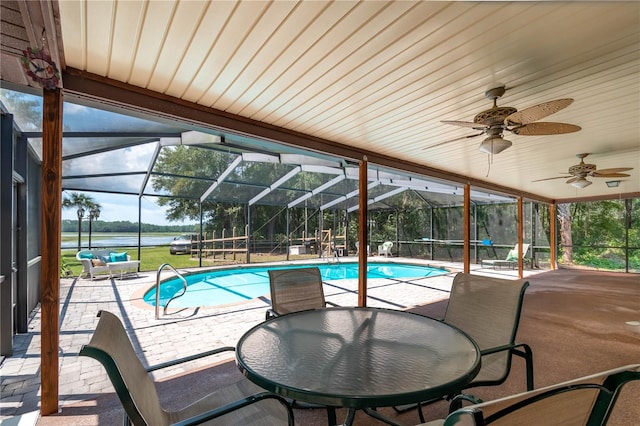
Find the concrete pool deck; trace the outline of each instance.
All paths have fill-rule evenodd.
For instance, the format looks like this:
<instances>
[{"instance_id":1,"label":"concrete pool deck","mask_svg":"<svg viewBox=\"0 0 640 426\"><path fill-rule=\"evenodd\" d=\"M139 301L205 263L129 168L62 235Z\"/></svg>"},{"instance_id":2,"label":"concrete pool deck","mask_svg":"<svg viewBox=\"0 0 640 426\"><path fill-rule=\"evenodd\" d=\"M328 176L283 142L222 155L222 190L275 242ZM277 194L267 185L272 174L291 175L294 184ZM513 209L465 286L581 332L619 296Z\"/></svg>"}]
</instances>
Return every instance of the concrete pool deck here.
<instances>
[{"instance_id":1,"label":"concrete pool deck","mask_svg":"<svg viewBox=\"0 0 640 426\"><path fill-rule=\"evenodd\" d=\"M227 306L173 310L156 321L153 307L140 302L141 291L155 284L156 271L141 272L138 278L120 279L99 278L93 281L78 278L62 279L60 288L59 397L61 406L75 403L100 394L112 393L113 389L101 365L92 359L77 356L81 346L89 341L97 322L96 314L100 309L111 311L121 318L140 357L147 366L221 346L234 346L243 333L254 325L264 320L265 311L270 305L269 299L265 297ZM28 333L15 336L15 350L12 356L5 359L0 369L2 384L2 399L0 403L0 420L9 424L12 417L38 412L40 403L40 312L38 308L30 322ZM402 261L449 269L449 274L429 278L392 280L369 280L367 306L403 309L447 299L453 276L461 270L461 265L455 263L394 258L390 261ZM343 280L324 284L326 299L343 306L357 306L357 280ZM515 278L518 272L510 269L492 270L472 265L473 273ZM234 358L232 353L190 364L188 368L198 368ZM183 368L167 368L154 376L157 380L183 373ZM526 270L525 277L544 271ZM356 258L340 258L342 262ZM161 277L172 275L168 272Z\"/></svg>"}]
</instances>

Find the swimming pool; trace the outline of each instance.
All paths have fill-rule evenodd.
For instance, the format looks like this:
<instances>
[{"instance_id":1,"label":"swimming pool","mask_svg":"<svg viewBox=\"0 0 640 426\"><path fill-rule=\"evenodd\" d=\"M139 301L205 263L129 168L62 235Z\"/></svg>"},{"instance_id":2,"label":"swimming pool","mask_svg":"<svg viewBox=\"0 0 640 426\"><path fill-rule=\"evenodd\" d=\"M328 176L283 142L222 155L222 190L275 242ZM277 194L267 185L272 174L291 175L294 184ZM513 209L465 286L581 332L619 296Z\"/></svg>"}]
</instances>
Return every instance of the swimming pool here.
<instances>
[{"instance_id":1,"label":"swimming pool","mask_svg":"<svg viewBox=\"0 0 640 426\"><path fill-rule=\"evenodd\" d=\"M320 269L323 281L354 279L358 279L358 263L325 263L316 264L265 266L214 270L196 273L184 276L188 285L186 294L176 299L170 303L170 308L182 308L231 304L249 300L262 296L269 295L269 284L268 269L291 269L316 266ZM388 263L368 263L367 268L367 279L384 278L411 278L428 277L446 274L448 270L424 266L386 262ZM161 282L160 290L160 306L164 306L168 300L183 289L183 283L178 277ZM144 295L144 302L155 307L156 292L154 287Z\"/></svg>"}]
</instances>

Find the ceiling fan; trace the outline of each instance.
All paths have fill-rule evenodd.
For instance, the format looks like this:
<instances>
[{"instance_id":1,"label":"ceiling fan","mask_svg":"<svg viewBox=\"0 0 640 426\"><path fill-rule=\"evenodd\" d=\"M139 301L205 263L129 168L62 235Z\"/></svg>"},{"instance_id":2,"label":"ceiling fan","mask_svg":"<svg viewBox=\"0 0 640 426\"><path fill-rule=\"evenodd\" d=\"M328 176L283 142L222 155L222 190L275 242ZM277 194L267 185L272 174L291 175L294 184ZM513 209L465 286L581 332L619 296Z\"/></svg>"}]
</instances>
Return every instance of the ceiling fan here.
<instances>
[{"instance_id":1,"label":"ceiling fan","mask_svg":"<svg viewBox=\"0 0 640 426\"><path fill-rule=\"evenodd\" d=\"M563 179L570 178L565 182L581 189L593 184L586 177L629 177L630 174L620 173L634 169L628 167L618 168L613 168L597 170L596 165L585 163L584 159L589 153L584 153L575 155L581 160L579 164L569 167L568 172L569 176L561 176L543 179L535 180L532 182L537 182L555 179Z\"/></svg>"},{"instance_id":2,"label":"ceiling fan","mask_svg":"<svg viewBox=\"0 0 640 426\"><path fill-rule=\"evenodd\" d=\"M442 123L471 128L481 132L471 135L457 138L426 147L426 149L444 145L450 143L483 135L487 135L479 147L480 151L490 154L498 154L511 146L512 142L504 139L503 134L506 131L523 136L533 136L561 134L575 132L582 129L578 126L564 123L550 122L538 122L536 121L564 109L572 103L573 99L561 99L545 102L520 111L512 107L497 107L497 100L507 91L503 85L486 91L485 96L493 101L493 107L479 113L474 117L473 122L457 121L442 121Z\"/></svg>"}]
</instances>

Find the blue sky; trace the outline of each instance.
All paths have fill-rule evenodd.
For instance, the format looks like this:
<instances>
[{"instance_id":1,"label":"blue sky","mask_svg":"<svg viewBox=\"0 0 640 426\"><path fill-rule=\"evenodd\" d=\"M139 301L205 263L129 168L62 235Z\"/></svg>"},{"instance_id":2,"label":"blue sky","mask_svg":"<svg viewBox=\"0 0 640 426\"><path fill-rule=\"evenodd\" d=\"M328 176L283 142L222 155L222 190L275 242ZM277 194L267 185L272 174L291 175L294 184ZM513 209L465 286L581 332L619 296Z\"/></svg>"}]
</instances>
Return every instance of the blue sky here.
<instances>
[{"instance_id":1,"label":"blue sky","mask_svg":"<svg viewBox=\"0 0 640 426\"><path fill-rule=\"evenodd\" d=\"M89 196L102 206L99 220L108 221L128 221L137 223L138 219L138 197L134 195L110 194L102 193L80 192ZM171 222L166 219L165 210L156 204L157 197L142 197L142 215L141 219L143 223L147 223L161 225L171 225L190 224L196 222L191 220L184 222ZM62 219L77 220L77 214L75 208L62 208ZM63 198L71 193L71 191L63 191Z\"/></svg>"}]
</instances>

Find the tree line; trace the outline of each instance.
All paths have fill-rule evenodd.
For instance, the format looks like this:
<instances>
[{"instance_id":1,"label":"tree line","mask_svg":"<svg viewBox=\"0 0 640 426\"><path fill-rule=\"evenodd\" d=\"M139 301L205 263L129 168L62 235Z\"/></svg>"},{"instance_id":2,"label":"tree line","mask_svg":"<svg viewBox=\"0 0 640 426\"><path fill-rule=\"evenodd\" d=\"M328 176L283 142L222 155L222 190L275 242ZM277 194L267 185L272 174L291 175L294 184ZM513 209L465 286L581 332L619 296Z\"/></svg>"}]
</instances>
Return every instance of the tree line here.
<instances>
[{"instance_id":1,"label":"tree line","mask_svg":"<svg viewBox=\"0 0 640 426\"><path fill-rule=\"evenodd\" d=\"M138 232L138 223L127 221L108 221L94 220L91 225L92 232L100 232L123 233ZM189 225L159 225L142 223L140 227L143 233L159 232L176 233L186 233L197 232L198 226L193 224ZM78 221L66 219L62 221L62 232L78 232ZM87 220L83 220L81 224L81 231L84 233L89 231L89 224Z\"/></svg>"}]
</instances>

